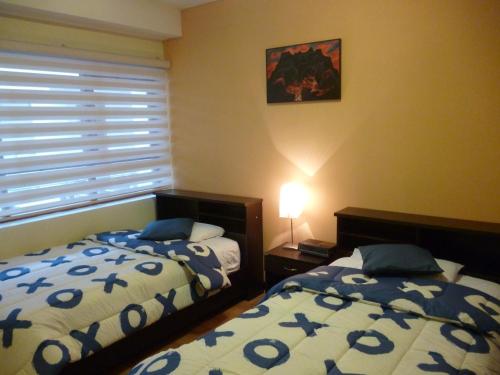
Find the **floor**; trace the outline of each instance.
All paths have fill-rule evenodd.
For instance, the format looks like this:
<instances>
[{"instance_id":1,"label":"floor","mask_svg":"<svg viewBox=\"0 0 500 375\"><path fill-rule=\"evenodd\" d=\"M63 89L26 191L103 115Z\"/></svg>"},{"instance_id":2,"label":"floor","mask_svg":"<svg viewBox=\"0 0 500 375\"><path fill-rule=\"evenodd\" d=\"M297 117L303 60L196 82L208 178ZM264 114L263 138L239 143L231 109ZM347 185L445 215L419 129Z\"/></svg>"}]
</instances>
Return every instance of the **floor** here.
<instances>
[{"instance_id":1,"label":"floor","mask_svg":"<svg viewBox=\"0 0 500 375\"><path fill-rule=\"evenodd\" d=\"M263 298L263 294L262 294L251 300L244 300L236 304L216 315L201 322L195 326L194 326L188 331L174 336L158 349L149 353L144 353L144 359L158 352L172 348L176 348L192 341L212 330L258 304L259 301ZM119 369L115 372L112 373L115 375L127 375L136 363L136 362L124 365L124 367Z\"/></svg>"}]
</instances>

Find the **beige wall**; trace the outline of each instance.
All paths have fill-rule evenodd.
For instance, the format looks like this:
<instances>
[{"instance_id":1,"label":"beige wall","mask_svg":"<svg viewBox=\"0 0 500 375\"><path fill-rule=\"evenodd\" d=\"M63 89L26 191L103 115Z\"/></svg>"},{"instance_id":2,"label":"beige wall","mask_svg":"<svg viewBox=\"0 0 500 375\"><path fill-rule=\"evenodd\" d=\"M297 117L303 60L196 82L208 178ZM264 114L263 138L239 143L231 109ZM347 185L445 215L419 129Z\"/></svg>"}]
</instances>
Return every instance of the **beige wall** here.
<instances>
[{"instance_id":1,"label":"beige wall","mask_svg":"<svg viewBox=\"0 0 500 375\"><path fill-rule=\"evenodd\" d=\"M26 20L10 17L0 16L0 39L54 46L62 46L100 52L113 53L136 57L149 58L154 59L163 58L163 46L161 42L96 31L92 31L71 27L61 26Z\"/></svg>"},{"instance_id":2,"label":"beige wall","mask_svg":"<svg viewBox=\"0 0 500 375\"><path fill-rule=\"evenodd\" d=\"M183 37L166 43L167 56L171 61L171 108L176 187L264 197L264 231L266 248L286 238L289 223L278 217L278 197L281 184L293 180L303 181L310 190L311 198L305 213L298 221L302 238L310 235L326 240L336 239L333 212L347 205L500 222L500 27L500 2L496 0L403 1L269 0L221 0L182 12ZM297 104L265 104L265 48L342 37L342 100Z\"/></svg>"},{"instance_id":3,"label":"beige wall","mask_svg":"<svg viewBox=\"0 0 500 375\"><path fill-rule=\"evenodd\" d=\"M54 218L24 223L4 224L0 226L0 259L5 259L36 250L77 241L90 234L109 230L132 229L142 229L149 221L154 220L154 198L99 208L83 212L78 212Z\"/></svg>"},{"instance_id":4,"label":"beige wall","mask_svg":"<svg viewBox=\"0 0 500 375\"><path fill-rule=\"evenodd\" d=\"M7 258L27 252L79 240L87 234L108 230L128 228L141 228L149 221L154 219L154 199L150 199L141 201L114 206L40 221L10 225L0 225L0 258ZM5 39L56 46L63 44L69 47L85 49L95 51L116 53L135 57L154 58L163 57L163 46L161 42L157 42L105 33L52 25L6 17L0 17L0 39Z\"/></svg>"}]
</instances>

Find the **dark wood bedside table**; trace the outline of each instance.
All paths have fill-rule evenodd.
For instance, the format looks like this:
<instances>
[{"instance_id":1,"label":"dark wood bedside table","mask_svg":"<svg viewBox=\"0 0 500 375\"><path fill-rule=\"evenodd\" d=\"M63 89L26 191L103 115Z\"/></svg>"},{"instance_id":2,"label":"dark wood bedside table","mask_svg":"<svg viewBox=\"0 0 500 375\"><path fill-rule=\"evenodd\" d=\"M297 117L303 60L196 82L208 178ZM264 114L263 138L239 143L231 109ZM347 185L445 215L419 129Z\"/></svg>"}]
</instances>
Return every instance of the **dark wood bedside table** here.
<instances>
[{"instance_id":1,"label":"dark wood bedside table","mask_svg":"<svg viewBox=\"0 0 500 375\"><path fill-rule=\"evenodd\" d=\"M284 279L291 276L302 273L307 272L312 269L322 265L327 265L341 257L350 256L351 251L342 250L335 248L332 253L332 257L326 258L305 254L303 254L296 250L283 248L283 244L268 251L265 256L265 267L266 289L270 288L275 284Z\"/></svg>"}]
</instances>

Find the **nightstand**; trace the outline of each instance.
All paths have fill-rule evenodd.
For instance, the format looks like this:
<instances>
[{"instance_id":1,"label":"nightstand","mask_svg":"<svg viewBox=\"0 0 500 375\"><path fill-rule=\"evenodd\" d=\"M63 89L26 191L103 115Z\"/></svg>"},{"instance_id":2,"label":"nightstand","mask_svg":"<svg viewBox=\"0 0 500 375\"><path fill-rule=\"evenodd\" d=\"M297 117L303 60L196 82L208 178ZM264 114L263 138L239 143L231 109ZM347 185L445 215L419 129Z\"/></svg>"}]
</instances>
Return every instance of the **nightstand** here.
<instances>
[{"instance_id":1,"label":"nightstand","mask_svg":"<svg viewBox=\"0 0 500 375\"><path fill-rule=\"evenodd\" d=\"M283 248L283 244L267 252L265 258L265 268L266 288L271 287L278 282L288 277L305 272L322 265L327 265L341 257L350 256L350 252L336 248L333 252L331 257L325 258L311 255L303 254L296 250Z\"/></svg>"}]
</instances>

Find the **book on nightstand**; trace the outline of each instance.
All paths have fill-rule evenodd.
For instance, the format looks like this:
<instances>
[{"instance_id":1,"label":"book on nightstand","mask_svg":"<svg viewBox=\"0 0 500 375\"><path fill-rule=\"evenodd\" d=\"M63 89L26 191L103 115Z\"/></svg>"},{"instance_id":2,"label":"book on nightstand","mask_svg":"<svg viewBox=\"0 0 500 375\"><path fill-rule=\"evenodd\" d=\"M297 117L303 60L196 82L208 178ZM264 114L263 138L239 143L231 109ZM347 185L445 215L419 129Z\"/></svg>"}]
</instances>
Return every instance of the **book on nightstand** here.
<instances>
[{"instance_id":1,"label":"book on nightstand","mask_svg":"<svg viewBox=\"0 0 500 375\"><path fill-rule=\"evenodd\" d=\"M312 239L308 239L298 243L298 250L302 253L321 257L328 258L332 255L332 253L336 246L336 244L329 242L318 240Z\"/></svg>"}]
</instances>

